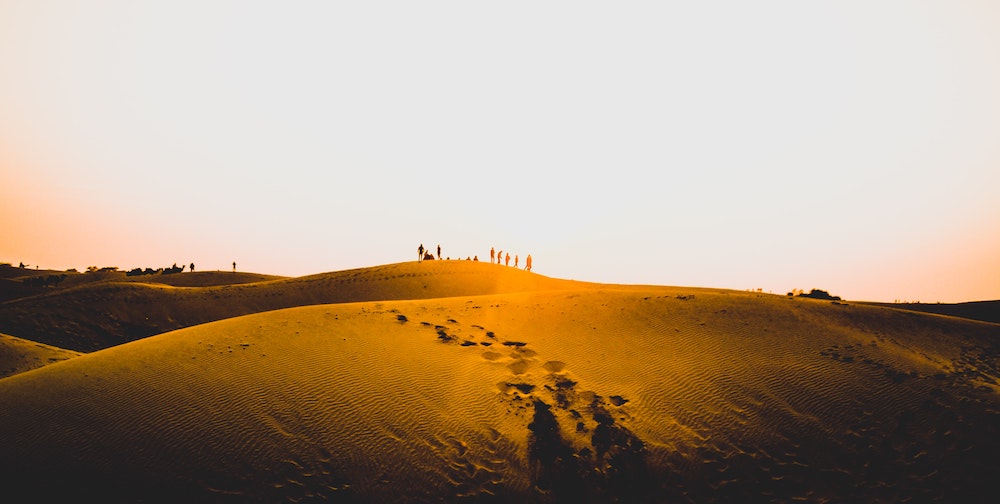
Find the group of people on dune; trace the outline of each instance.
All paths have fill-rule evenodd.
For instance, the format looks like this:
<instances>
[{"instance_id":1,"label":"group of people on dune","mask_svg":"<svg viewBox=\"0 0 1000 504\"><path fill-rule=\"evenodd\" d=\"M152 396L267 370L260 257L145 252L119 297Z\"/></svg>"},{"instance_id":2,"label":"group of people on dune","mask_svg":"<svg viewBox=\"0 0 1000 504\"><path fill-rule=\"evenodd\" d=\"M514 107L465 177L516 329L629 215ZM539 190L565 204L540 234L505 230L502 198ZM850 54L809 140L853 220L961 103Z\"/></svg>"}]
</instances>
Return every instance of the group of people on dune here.
<instances>
[{"instance_id":1,"label":"group of people on dune","mask_svg":"<svg viewBox=\"0 0 1000 504\"><path fill-rule=\"evenodd\" d=\"M429 248L427 249L424 248L423 244L420 244L418 248L418 262L425 260L436 260L434 255ZM439 244L437 247L437 259L441 259L441 247Z\"/></svg>"},{"instance_id":2,"label":"group of people on dune","mask_svg":"<svg viewBox=\"0 0 1000 504\"><path fill-rule=\"evenodd\" d=\"M504 265L509 266L511 257L508 251L505 255L503 251L495 252L495 249L491 247L490 254L490 259L491 263L500 264L502 260ZM524 269L527 271L531 271L532 265L532 256L528 254L525 260L525 265ZM514 260L514 267L517 268L519 263L519 256L515 253Z\"/></svg>"},{"instance_id":3,"label":"group of people on dune","mask_svg":"<svg viewBox=\"0 0 1000 504\"><path fill-rule=\"evenodd\" d=\"M437 245L436 254L436 258L429 248L425 248L421 243L418 248L418 262L429 260L442 259L440 243ZM510 266L511 257L508 251L505 255L502 249L499 253L491 246L490 255L490 262L500 265L501 263L506 266ZM530 254L526 256L524 269L531 272L532 266L532 257ZM519 268L519 256L515 253L514 260L514 267ZM472 258L467 257L466 260L479 261L478 255Z\"/></svg>"}]
</instances>

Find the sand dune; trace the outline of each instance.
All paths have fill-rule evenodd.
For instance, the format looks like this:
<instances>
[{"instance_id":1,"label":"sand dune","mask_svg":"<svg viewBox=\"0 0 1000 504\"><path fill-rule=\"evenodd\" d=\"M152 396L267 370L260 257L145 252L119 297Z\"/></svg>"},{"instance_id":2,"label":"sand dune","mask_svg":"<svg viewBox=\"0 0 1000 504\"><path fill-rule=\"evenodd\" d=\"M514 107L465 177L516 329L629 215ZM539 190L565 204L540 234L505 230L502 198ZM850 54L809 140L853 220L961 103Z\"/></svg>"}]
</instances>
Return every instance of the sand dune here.
<instances>
[{"instance_id":1,"label":"sand dune","mask_svg":"<svg viewBox=\"0 0 1000 504\"><path fill-rule=\"evenodd\" d=\"M227 273L205 272L149 277L134 277L129 281L110 281L88 282L72 288L47 291L42 294L0 303L0 332L64 348L87 352L109 347L176 329L257 312L305 305L391 299L421 299L545 289L566 288L580 284L480 262L456 261L433 261L423 263L409 262L295 278L281 278L267 281L220 285L205 283L225 280ZM161 283L144 283L137 279L167 279L176 284L202 282L200 286L178 287Z\"/></svg>"},{"instance_id":2,"label":"sand dune","mask_svg":"<svg viewBox=\"0 0 1000 504\"><path fill-rule=\"evenodd\" d=\"M34 342L0 333L0 378L9 376L81 355L80 353Z\"/></svg>"},{"instance_id":3,"label":"sand dune","mask_svg":"<svg viewBox=\"0 0 1000 504\"><path fill-rule=\"evenodd\" d=\"M784 501L843 502L976 501L1000 472L1000 397L998 393L1000 325L873 307L702 289L562 284L563 289L525 289L442 297L441 292L482 290L481 279L440 263L433 274L395 292L400 299L427 290L438 297L306 306L253 314L190 327L88 354L0 380L0 479L5 487L45 498L92 496L125 500L292 501L322 498L337 501L687 502ZM520 273L496 268L500 282L525 282ZM379 296L379 280L369 279L356 292ZM311 281L336 285L328 276Z\"/></svg>"}]
</instances>

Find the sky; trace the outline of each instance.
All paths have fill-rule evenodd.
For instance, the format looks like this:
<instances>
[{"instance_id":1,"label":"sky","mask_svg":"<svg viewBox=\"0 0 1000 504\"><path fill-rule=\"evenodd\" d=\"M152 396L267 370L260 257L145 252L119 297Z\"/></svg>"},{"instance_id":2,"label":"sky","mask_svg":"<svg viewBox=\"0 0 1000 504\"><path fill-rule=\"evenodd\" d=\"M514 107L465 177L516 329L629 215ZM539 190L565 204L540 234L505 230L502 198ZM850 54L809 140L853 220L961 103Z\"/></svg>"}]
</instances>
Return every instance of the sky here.
<instances>
[{"instance_id":1,"label":"sky","mask_svg":"<svg viewBox=\"0 0 1000 504\"><path fill-rule=\"evenodd\" d=\"M417 245L440 246L445 257L487 260L491 246L533 260L536 274L596 282L754 289L777 293L816 288L853 300L945 302L1000 299L1000 29L1000 2L956 0L681 1L327 2L68 0L0 0L0 262L59 269L114 266L125 269L195 263L198 270L232 269L295 276L415 260Z\"/></svg>"}]
</instances>

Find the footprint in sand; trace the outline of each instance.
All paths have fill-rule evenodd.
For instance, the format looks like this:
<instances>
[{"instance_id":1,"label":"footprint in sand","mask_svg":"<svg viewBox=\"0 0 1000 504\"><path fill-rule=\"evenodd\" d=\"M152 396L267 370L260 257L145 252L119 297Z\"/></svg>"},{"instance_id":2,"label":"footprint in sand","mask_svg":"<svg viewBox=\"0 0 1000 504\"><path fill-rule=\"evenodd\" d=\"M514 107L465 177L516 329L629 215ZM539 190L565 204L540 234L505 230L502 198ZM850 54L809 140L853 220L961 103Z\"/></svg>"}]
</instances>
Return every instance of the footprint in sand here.
<instances>
[{"instance_id":1,"label":"footprint in sand","mask_svg":"<svg viewBox=\"0 0 1000 504\"><path fill-rule=\"evenodd\" d=\"M515 375L522 375L526 373L531 367L531 363L524 359L518 359L506 365Z\"/></svg>"},{"instance_id":2,"label":"footprint in sand","mask_svg":"<svg viewBox=\"0 0 1000 504\"><path fill-rule=\"evenodd\" d=\"M527 383L520 383L504 381L497 384L498 389L502 392L507 393L512 393L516 390L526 395L531 393L536 387L535 385Z\"/></svg>"},{"instance_id":3,"label":"footprint in sand","mask_svg":"<svg viewBox=\"0 0 1000 504\"><path fill-rule=\"evenodd\" d=\"M550 360L540 366L548 373L542 378L543 387L536 386L532 379L524 379L519 375L527 361L522 359L507 364L517 378L496 384L516 415L530 414L528 454L537 470L533 483L540 489L551 493L555 500L575 501L582 497L574 488L603 488L612 483L613 475L621 473L643 475L647 473L645 443L618 421L622 406L629 400L619 395L611 395L606 399L592 391L579 391L565 361ZM638 500L645 500L645 489L639 489L634 493Z\"/></svg>"},{"instance_id":4,"label":"footprint in sand","mask_svg":"<svg viewBox=\"0 0 1000 504\"><path fill-rule=\"evenodd\" d=\"M558 373L563 371L566 367L566 363L561 361L547 361L542 367L551 373Z\"/></svg>"},{"instance_id":5,"label":"footprint in sand","mask_svg":"<svg viewBox=\"0 0 1000 504\"><path fill-rule=\"evenodd\" d=\"M576 432L590 432L592 427L598 425L613 426L617 429L625 429L616 424L608 408L620 409L630 400L620 395L602 396L593 391L576 389L578 382L569 375L567 362L556 360L544 361L540 367L545 372L543 376L535 376L530 371L538 366L537 352L529 347L527 342L512 340L500 340L501 344L509 349L506 354L492 350L485 350L480 355L485 361L505 365L511 373L511 379L496 384L501 393L518 402L527 399L568 412L576 422ZM447 326L424 321L420 324L427 329L434 330L440 342L455 343L469 347L490 344L490 340L477 342L451 333ZM486 339L497 341L497 335L476 324L475 329L485 332ZM396 314L397 321L403 323L407 321L406 315ZM448 318L448 324L458 324L457 320ZM536 383L540 379L542 384Z\"/></svg>"}]
</instances>

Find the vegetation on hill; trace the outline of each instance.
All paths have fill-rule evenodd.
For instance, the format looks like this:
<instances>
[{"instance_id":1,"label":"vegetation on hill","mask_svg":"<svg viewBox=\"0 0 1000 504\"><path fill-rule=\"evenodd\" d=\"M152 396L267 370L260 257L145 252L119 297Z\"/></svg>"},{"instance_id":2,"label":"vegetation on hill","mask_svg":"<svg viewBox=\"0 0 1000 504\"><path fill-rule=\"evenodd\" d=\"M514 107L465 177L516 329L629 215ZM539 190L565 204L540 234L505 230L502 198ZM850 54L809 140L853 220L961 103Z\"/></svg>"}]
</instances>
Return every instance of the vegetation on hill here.
<instances>
[{"instance_id":1,"label":"vegetation on hill","mask_svg":"<svg viewBox=\"0 0 1000 504\"><path fill-rule=\"evenodd\" d=\"M794 290L786 295L790 297L795 296L816 299L837 301L841 300L841 297L831 295L828 291L813 288L808 294L800 290Z\"/></svg>"}]
</instances>

